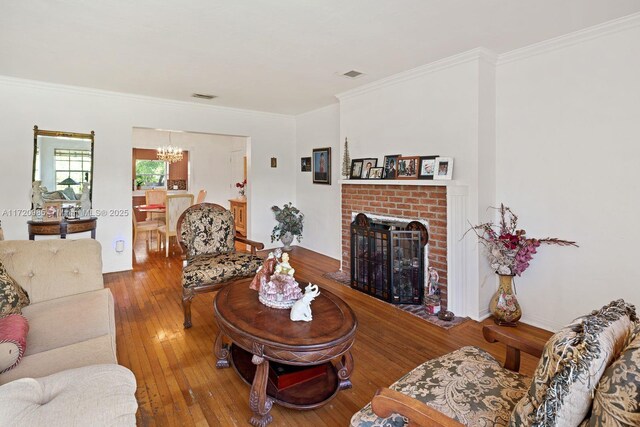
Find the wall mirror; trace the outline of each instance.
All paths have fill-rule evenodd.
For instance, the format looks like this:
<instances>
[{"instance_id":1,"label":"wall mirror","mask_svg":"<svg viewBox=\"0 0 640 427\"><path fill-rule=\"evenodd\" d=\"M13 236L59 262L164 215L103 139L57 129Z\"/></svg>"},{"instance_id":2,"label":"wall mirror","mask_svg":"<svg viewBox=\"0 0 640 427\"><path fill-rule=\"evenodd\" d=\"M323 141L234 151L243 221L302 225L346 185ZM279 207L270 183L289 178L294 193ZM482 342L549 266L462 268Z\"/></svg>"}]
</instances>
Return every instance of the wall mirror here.
<instances>
[{"instance_id":1,"label":"wall mirror","mask_svg":"<svg viewBox=\"0 0 640 427\"><path fill-rule=\"evenodd\" d=\"M34 125L34 153L33 158L32 181L40 180L43 188L43 199L48 200L59 200L77 204L81 197L83 186L88 182L89 190L89 198L92 202L93 180L94 146L94 130L87 134L71 132L43 130Z\"/></svg>"}]
</instances>

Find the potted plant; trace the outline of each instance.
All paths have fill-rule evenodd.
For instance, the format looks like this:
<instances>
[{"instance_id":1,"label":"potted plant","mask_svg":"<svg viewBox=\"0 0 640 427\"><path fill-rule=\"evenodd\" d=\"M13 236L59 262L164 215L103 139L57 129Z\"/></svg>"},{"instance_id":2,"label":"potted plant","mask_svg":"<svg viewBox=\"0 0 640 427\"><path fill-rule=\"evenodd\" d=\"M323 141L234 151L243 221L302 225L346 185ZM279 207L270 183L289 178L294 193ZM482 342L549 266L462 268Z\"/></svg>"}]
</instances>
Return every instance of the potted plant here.
<instances>
[{"instance_id":1,"label":"potted plant","mask_svg":"<svg viewBox=\"0 0 640 427\"><path fill-rule=\"evenodd\" d=\"M139 190L140 190L144 182L143 178L139 175L138 175L135 180L136 185L136 189Z\"/></svg>"},{"instance_id":2,"label":"potted plant","mask_svg":"<svg viewBox=\"0 0 640 427\"><path fill-rule=\"evenodd\" d=\"M526 237L526 230L517 228L518 217L507 207L502 204L499 209L500 215L500 224L490 222L471 227L481 242L485 246L488 258L491 266L499 277L499 287L490 302L490 310L496 323L505 326L514 326L521 316L521 309L512 289L512 282L515 275L520 276L529 267L529 263L537 252L537 248L542 244L565 246L578 246L575 242L553 238L545 238L539 239Z\"/></svg>"},{"instance_id":3,"label":"potted plant","mask_svg":"<svg viewBox=\"0 0 640 427\"><path fill-rule=\"evenodd\" d=\"M282 207L274 206L270 209L274 212L277 224L274 228L271 235L271 243L279 239L283 242L283 250L287 251L291 249L291 244L294 237L301 242L302 236L304 215L290 202Z\"/></svg>"}]
</instances>

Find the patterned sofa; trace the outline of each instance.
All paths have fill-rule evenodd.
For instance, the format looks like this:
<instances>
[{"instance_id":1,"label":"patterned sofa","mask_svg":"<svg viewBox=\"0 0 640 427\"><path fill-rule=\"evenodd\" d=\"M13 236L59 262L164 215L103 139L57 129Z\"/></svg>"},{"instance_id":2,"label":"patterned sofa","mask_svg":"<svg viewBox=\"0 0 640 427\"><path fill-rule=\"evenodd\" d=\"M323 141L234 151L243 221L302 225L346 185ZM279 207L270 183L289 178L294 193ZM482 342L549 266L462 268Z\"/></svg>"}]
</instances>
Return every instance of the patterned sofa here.
<instances>
[{"instance_id":1,"label":"patterned sofa","mask_svg":"<svg viewBox=\"0 0 640 427\"><path fill-rule=\"evenodd\" d=\"M476 347L465 347L418 366L387 389L378 390L372 401L352 417L351 425L362 427L401 427L411 421L414 425L443 426L640 426L640 326L633 306L618 299L599 310L577 319L554 335L541 348L517 338L506 329L495 326L485 326L484 335L489 341L502 340L507 346L507 355L517 358L516 363L508 358L504 365L518 368L520 350L542 357L532 379L502 367L490 354Z\"/></svg>"}]
</instances>

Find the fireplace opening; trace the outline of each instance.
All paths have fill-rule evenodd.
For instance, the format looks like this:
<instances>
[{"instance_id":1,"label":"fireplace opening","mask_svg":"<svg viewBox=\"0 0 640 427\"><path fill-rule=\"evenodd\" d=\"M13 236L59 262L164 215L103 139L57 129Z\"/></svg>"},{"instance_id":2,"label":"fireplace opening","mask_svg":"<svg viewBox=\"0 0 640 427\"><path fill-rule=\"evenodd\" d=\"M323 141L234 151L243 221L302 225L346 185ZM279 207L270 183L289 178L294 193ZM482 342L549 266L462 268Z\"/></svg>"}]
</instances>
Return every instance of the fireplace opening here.
<instances>
[{"instance_id":1,"label":"fireplace opening","mask_svg":"<svg viewBox=\"0 0 640 427\"><path fill-rule=\"evenodd\" d=\"M424 291L425 251L429 236L426 227L419 221L406 222L387 220L372 220L360 212L351 224L351 256L350 261L351 287L388 302L398 304L422 304Z\"/></svg>"}]
</instances>

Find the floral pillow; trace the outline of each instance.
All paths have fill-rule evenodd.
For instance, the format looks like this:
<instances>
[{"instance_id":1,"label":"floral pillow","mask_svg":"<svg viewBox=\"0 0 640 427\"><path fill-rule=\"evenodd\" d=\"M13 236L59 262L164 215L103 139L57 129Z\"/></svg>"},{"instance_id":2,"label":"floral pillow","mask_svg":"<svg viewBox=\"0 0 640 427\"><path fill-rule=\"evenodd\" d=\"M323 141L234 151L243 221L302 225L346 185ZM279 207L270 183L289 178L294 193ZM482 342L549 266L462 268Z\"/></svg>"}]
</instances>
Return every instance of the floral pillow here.
<instances>
[{"instance_id":1,"label":"floral pillow","mask_svg":"<svg viewBox=\"0 0 640 427\"><path fill-rule=\"evenodd\" d=\"M532 380L528 393L518 402L511 416L510 426L530 425L537 426L567 426L581 424L591 407L593 392L608 365L620 354L636 320L635 307L621 300L617 300L599 310L577 319L554 335L546 344L541 358Z\"/></svg>"},{"instance_id":2,"label":"floral pillow","mask_svg":"<svg viewBox=\"0 0 640 427\"><path fill-rule=\"evenodd\" d=\"M12 314L21 314L21 309L29 304L30 302L27 292L8 274L4 266L0 261L0 317Z\"/></svg>"},{"instance_id":3,"label":"floral pillow","mask_svg":"<svg viewBox=\"0 0 640 427\"><path fill-rule=\"evenodd\" d=\"M593 426L640 426L640 327L636 327L635 333L631 341L624 349L619 357L606 370L597 386L594 398L591 417L584 425Z\"/></svg>"}]
</instances>

